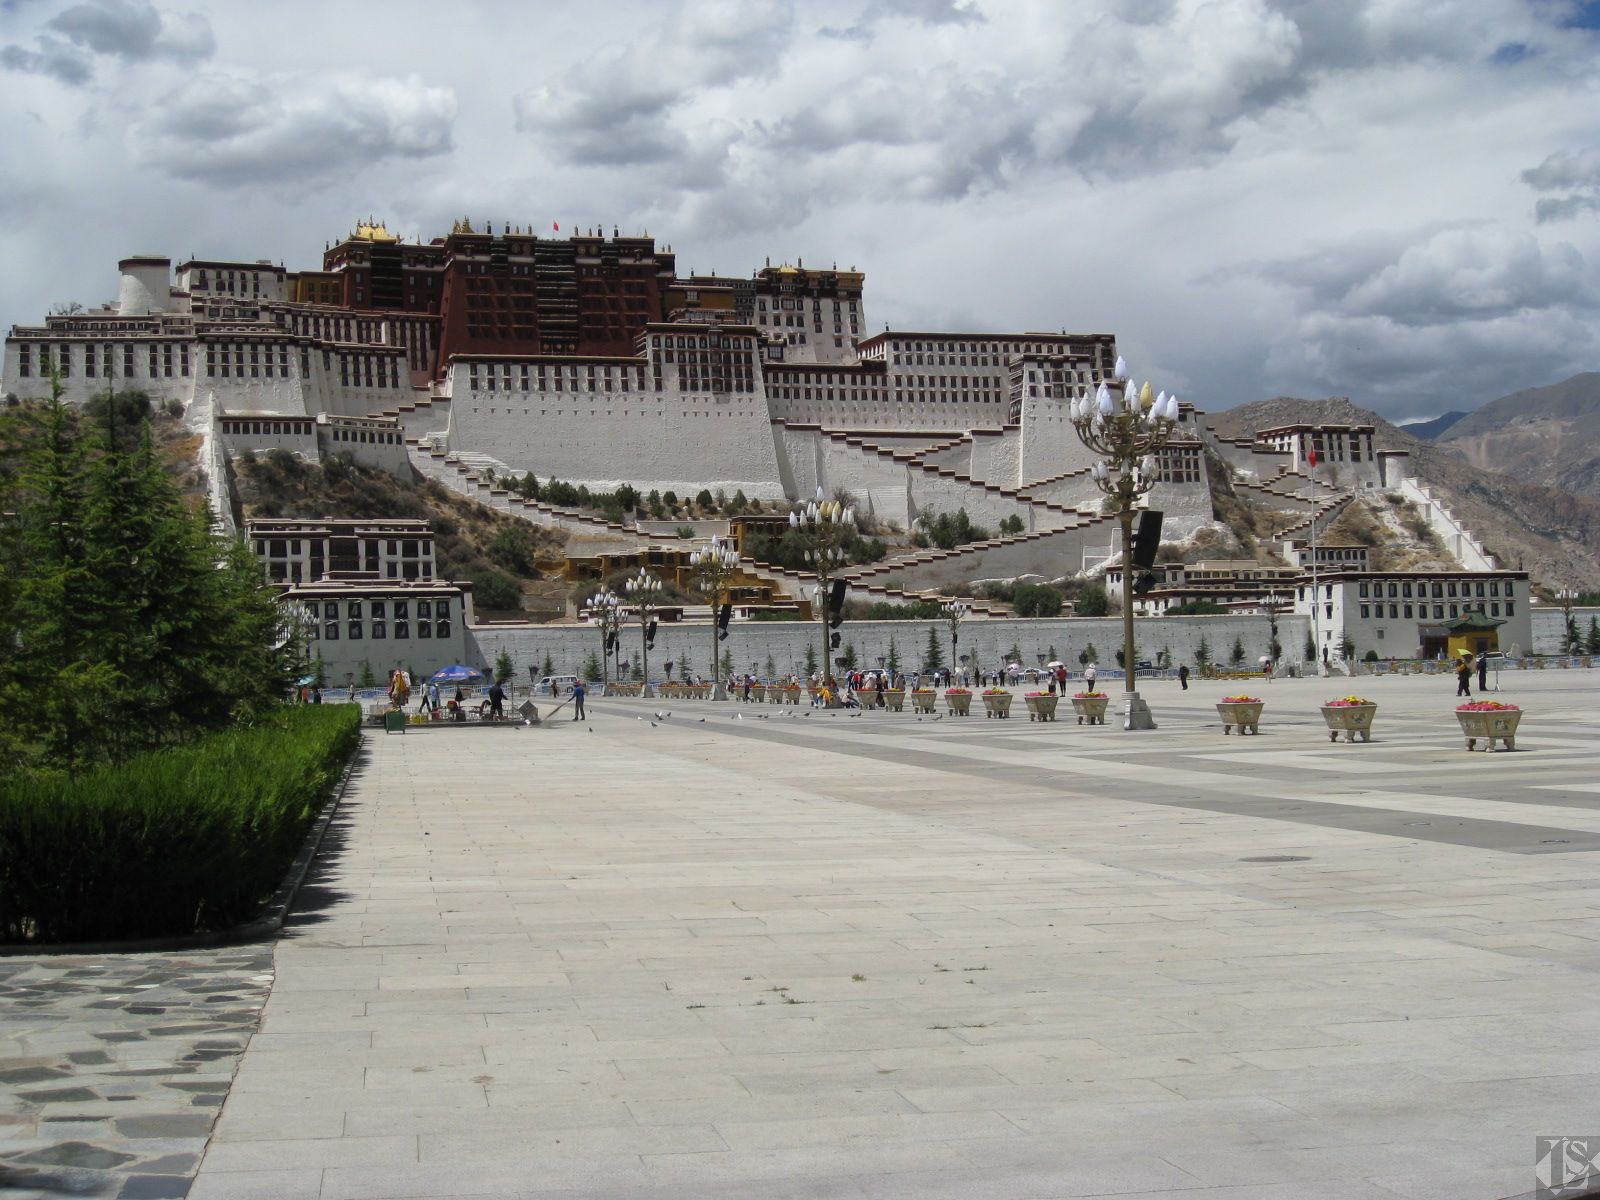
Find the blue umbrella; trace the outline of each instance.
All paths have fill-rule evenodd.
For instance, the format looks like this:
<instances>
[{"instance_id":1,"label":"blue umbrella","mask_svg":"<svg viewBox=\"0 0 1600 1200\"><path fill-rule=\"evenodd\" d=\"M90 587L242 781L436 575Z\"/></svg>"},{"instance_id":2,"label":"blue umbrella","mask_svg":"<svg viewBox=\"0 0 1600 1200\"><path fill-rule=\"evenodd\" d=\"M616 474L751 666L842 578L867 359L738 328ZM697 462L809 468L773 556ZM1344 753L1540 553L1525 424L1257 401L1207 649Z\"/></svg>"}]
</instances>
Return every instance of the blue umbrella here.
<instances>
[{"instance_id":1,"label":"blue umbrella","mask_svg":"<svg viewBox=\"0 0 1600 1200\"><path fill-rule=\"evenodd\" d=\"M485 676L477 669L460 664L452 664L434 673L430 678L429 682L436 683L462 683L481 682Z\"/></svg>"}]
</instances>

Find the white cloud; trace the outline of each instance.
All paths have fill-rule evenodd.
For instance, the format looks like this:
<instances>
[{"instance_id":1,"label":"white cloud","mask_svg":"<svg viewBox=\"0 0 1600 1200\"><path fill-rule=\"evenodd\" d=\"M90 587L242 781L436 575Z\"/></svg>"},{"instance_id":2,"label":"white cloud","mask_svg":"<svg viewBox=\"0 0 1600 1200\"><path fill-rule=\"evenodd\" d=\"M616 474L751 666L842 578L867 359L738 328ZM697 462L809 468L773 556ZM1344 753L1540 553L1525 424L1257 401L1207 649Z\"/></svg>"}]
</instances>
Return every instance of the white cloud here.
<instances>
[{"instance_id":1,"label":"white cloud","mask_svg":"<svg viewBox=\"0 0 1600 1200\"><path fill-rule=\"evenodd\" d=\"M147 0L83 0L56 13L36 36L31 50L15 44L0 47L0 67L26 73L47 75L72 86L87 84L93 77L97 55L132 64L156 61L191 63L209 58L216 49L211 25L202 14L159 11Z\"/></svg>"}]
</instances>

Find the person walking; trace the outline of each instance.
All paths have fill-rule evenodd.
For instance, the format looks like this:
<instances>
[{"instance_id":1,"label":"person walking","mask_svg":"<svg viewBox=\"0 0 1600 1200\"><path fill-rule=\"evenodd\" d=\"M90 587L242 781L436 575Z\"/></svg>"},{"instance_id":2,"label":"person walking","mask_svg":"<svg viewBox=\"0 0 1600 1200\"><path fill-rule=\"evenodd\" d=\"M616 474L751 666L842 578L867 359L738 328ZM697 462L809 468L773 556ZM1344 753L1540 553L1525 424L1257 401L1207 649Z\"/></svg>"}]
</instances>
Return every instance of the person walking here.
<instances>
[{"instance_id":1,"label":"person walking","mask_svg":"<svg viewBox=\"0 0 1600 1200\"><path fill-rule=\"evenodd\" d=\"M1086 691L1093 693L1095 690L1097 675L1095 665L1091 662L1087 667L1084 675Z\"/></svg>"},{"instance_id":2,"label":"person walking","mask_svg":"<svg viewBox=\"0 0 1600 1200\"><path fill-rule=\"evenodd\" d=\"M312 689L311 699L311 703L315 705L321 705L323 701L320 685L314 685Z\"/></svg>"},{"instance_id":3,"label":"person walking","mask_svg":"<svg viewBox=\"0 0 1600 1200\"><path fill-rule=\"evenodd\" d=\"M505 696L504 689L499 681L495 680L487 691L490 704L490 715L494 720L499 721L504 720L503 703Z\"/></svg>"},{"instance_id":4,"label":"person walking","mask_svg":"<svg viewBox=\"0 0 1600 1200\"><path fill-rule=\"evenodd\" d=\"M573 720L577 721L586 719L585 709L586 683L580 678L573 684L571 693L574 706L574 715Z\"/></svg>"},{"instance_id":5,"label":"person walking","mask_svg":"<svg viewBox=\"0 0 1600 1200\"><path fill-rule=\"evenodd\" d=\"M1178 676L1182 690L1187 691L1190 672L1187 664L1181 664L1178 671Z\"/></svg>"},{"instance_id":6,"label":"person walking","mask_svg":"<svg viewBox=\"0 0 1600 1200\"><path fill-rule=\"evenodd\" d=\"M1488 658L1487 653L1479 653L1477 657L1477 666L1478 688L1480 693L1488 691L1487 680Z\"/></svg>"},{"instance_id":7,"label":"person walking","mask_svg":"<svg viewBox=\"0 0 1600 1200\"><path fill-rule=\"evenodd\" d=\"M1456 673L1458 684L1457 697L1465 696L1470 698L1471 694L1470 685L1472 668L1471 655L1463 654L1457 659L1456 668Z\"/></svg>"}]
</instances>

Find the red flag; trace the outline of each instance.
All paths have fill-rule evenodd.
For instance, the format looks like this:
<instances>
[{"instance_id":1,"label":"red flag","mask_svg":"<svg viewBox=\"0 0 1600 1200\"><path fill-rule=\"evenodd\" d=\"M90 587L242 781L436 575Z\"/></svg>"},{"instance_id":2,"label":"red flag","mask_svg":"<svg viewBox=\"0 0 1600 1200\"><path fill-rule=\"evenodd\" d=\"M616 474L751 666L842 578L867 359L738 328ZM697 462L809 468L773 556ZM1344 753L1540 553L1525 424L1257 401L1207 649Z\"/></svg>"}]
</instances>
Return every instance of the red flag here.
<instances>
[{"instance_id":1,"label":"red flag","mask_svg":"<svg viewBox=\"0 0 1600 1200\"><path fill-rule=\"evenodd\" d=\"M559 222L553 221L553 230L559 233Z\"/></svg>"},{"instance_id":2,"label":"red flag","mask_svg":"<svg viewBox=\"0 0 1600 1200\"><path fill-rule=\"evenodd\" d=\"M1318 462L1318 458L1315 446L1308 447L1307 457L1308 465L1314 468Z\"/></svg>"}]
</instances>

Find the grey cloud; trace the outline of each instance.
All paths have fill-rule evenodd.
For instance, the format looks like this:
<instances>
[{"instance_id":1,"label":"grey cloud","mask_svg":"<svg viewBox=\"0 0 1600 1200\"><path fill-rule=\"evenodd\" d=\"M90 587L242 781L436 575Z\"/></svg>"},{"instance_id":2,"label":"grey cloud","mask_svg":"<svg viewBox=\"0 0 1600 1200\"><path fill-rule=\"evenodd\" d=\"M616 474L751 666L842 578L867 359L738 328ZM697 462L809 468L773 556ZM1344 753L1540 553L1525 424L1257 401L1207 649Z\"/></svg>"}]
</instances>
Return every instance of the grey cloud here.
<instances>
[{"instance_id":1,"label":"grey cloud","mask_svg":"<svg viewBox=\"0 0 1600 1200\"><path fill-rule=\"evenodd\" d=\"M148 0L85 0L62 11L46 23L45 30L35 40L33 50L11 44L0 49L0 66L22 72L48 75L72 86L81 86L92 79L95 56L108 56L130 63L154 61L193 62L208 58L215 52L215 39L207 19L195 13L159 13Z\"/></svg>"},{"instance_id":2,"label":"grey cloud","mask_svg":"<svg viewBox=\"0 0 1600 1200\"><path fill-rule=\"evenodd\" d=\"M383 79L310 90L294 80L210 76L199 78L165 98L137 131L136 144L145 162L179 178L226 187L325 177L372 166L389 159L418 159L446 153L452 148L452 130L458 104L450 89L424 87L418 79Z\"/></svg>"},{"instance_id":3,"label":"grey cloud","mask_svg":"<svg viewBox=\"0 0 1600 1200\"><path fill-rule=\"evenodd\" d=\"M17 72L46 75L72 86L78 86L88 82L93 77L92 57L54 37L41 37L36 42L37 50L28 50L16 45L0 46L0 67Z\"/></svg>"},{"instance_id":4,"label":"grey cloud","mask_svg":"<svg viewBox=\"0 0 1600 1200\"><path fill-rule=\"evenodd\" d=\"M1600 212L1600 195L1570 195L1562 198L1540 198L1535 205L1535 216L1538 223L1542 224L1556 221L1572 219L1588 212Z\"/></svg>"},{"instance_id":5,"label":"grey cloud","mask_svg":"<svg viewBox=\"0 0 1600 1200\"><path fill-rule=\"evenodd\" d=\"M1535 217L1539 224L1571 219L1589 212L1600 211L1600 147L1589 147L1575 152L1562 151L1549 156L1537 166L1521 172L1522 181L1535 191L1546 192L1565 191L1568 195L1557 197L1543 196L1535 203Z\"/></svg>"},{"instance_id":6,"label":"grey cloud","mask_svg":"<svg viewBox=\"0 0 1600 1200\"><path fill-rule=\"evenodd\" d=\"M848 40L871 41L876 26L883 22L898 19L907 19L930 26L951 25L971 25L985 23L987 19L974 0L871 0L854 23L846 27L824 27L820 31L824 36Z\"/></svg>"}]
</instances>

